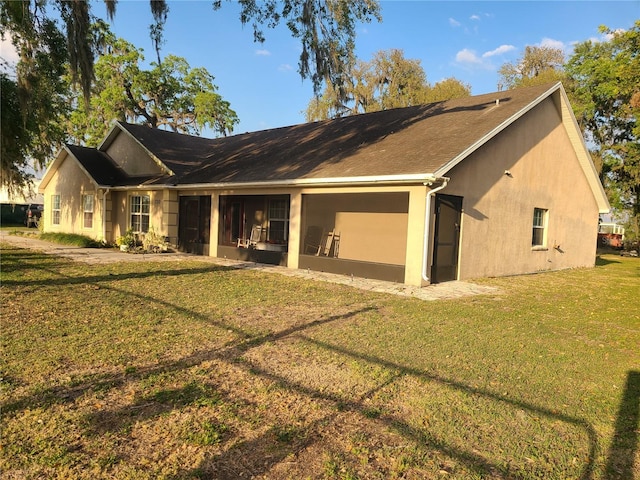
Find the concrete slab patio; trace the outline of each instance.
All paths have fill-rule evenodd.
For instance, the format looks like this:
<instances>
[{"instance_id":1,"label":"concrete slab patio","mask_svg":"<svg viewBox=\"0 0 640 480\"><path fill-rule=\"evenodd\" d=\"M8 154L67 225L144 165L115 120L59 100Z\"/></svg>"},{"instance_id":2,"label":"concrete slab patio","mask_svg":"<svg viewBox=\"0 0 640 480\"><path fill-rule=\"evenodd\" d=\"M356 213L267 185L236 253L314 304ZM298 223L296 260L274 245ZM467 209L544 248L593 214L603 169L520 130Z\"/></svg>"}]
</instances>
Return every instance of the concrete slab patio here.
<instances>
[{"instance_id":1,"label":"concrete slab patio","mask_svg":"<svg viewBox=\"0 0 640 480\"><path fill-rule=\"evenodd\" d=\"M415 298L427 301L451 299L474 295L499 293L497 288L468 282L454 281L422 287L417 287L377 280L307 270L291 269L285 267L194 255L180 252L157 254L131 254L108 248L86 248L62 245L40 240L32 236L11 235L8 231L0 231L0 241L23 248L40 251L46 254L56 255L76 261L91 264L104 264L120 262L167 262L200 261L241 269L251 269L316 281L321 281L346 285L363 290Z\"/></svg>"}]
</instances>

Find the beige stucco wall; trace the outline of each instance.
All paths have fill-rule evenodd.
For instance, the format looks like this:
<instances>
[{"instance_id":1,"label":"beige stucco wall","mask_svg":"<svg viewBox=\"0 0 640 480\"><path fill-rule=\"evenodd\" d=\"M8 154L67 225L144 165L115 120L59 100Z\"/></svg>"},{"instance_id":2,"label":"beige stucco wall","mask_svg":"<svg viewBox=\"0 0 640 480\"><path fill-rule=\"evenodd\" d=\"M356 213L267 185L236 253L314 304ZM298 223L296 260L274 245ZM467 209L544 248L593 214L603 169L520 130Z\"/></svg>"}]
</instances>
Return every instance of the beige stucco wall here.
<instances>
[{"instance_id":1,"label":"beige stucco wall","mask_svg":"<svg viewBox=\"0 0 640 480\"><path fill-rule=\"evenodd\" d=\"M126 173L132 176L136 176L151 175L161 173L161 168L149 155L145 150L128 135L121 131L108 146L106 152L117 164L121 166Z\"/></svg>"},{"instance_id":2,"label":"beige stucco wall","mask_svg":"<svg viewBox=\"0 0 640 480\"><path fill-rule=\"evenodd\" d=\"M111 200L111 219L112 229L108 241L115 242L119 236L123 235L130 226L130 208L131 197L135 195L150 195L150 226L158 235L169 236L172 242L177 238L177 226L173 222L177 222L177 192L168 190L148 190L114 191L110 192Z\"/></svg>"},{"instance_id":3,"label":"beige stucco wall","mask_svg":"<svg viewBox=\"0 0 640 480\"><path fill-rule=\"evenodd\" d=\"M459 262L459 279L517 274L574 267L594 266L598 218L598 209L592 192L580 167L556 107L551 99L547 99L449 172L451 183L440 193L463 196L462 237ZM548 209L547 249L532 249L531 240L534 208Z\"/></svg>"},{"instance_id":4,"label":"beige stucco wall","mask_svg":"<svg viewBox=\"0 0 640 480\"><path fill-rule=\"evenodd\" d=\"M44 221L43 231L48 232L56 232L80 234L99 240L103 239L103 191L97 188L75 159L67 154L62 160L43 192L45 204ZM82 196L92 194L94 198L93 228L83 228L83 213ZM60 224L52 225L52 195L60 195Z\"/></svg>"}]
</instances>

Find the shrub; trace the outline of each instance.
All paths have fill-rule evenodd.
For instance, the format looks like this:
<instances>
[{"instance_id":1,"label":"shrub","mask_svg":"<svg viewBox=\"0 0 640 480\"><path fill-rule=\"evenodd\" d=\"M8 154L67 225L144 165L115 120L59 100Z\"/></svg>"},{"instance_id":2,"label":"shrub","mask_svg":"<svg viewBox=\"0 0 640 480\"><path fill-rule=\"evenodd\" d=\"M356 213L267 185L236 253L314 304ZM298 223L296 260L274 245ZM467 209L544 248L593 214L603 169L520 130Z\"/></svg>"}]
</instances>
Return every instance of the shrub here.
<instances>
[{"instance_id":1,"label":"shrub","mask_svg":"<svg viewBox=\"0 0 640 480\"><path fill-rule=\"evenodd\" d=\"M103 244L87 236L83 235L67 233L47 232L40 234L39 239L65 245L69 245L81 247L97 248L103 246Z\"/></svg>"}]
</instances>

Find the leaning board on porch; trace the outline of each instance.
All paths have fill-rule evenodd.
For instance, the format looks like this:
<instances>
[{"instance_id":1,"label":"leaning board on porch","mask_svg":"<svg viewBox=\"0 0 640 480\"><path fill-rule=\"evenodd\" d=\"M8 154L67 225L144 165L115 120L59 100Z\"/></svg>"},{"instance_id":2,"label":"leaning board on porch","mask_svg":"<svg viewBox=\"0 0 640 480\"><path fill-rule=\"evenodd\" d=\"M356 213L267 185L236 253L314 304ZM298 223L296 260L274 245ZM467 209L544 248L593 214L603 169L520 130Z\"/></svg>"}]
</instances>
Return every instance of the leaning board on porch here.
<instances>
[{"instance_id":1,"label":"leaning board on porch","mask_svg":"<svg viewBox=\"0 0 640 480\"><path fill-rule=\"evenodd\" d=\"M317 251L316 256L331 256L337 258L339 254L340 232L330 231L332 232L323 233L321 241Z\"/></svg>"}]
</instances>

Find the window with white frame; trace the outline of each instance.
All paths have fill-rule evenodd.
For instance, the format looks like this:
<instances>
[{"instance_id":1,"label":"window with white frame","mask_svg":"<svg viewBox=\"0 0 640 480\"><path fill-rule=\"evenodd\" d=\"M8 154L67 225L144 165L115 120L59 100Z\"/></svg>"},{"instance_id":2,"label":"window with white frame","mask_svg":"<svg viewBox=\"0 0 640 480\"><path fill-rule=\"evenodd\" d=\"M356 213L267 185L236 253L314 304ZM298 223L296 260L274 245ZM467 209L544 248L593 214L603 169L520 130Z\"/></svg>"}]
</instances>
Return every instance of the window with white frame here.
<instances>
[{"instance_id":1,"label":"window with white frame","mask_svg":"<svg viewBox=\"0 0 640 480\"><path fill-rule=\"evenodd\" d=\"M289 219L289 205L287 199L270 199L269 202L268 219L269 223L268 234L268 240L273 243L283 244L288 241Z\"/></svg>"},{"instance_id":2,"label":"window with white frame","mask_svg":"<svg viewBox=\"0 0 640 480\"><path fill-rule=\"evenodd\" d=\"M61 212L60 199L60 194L55 194L51 196L51 221L52 225L60 225Z\"/></svg>"},{"instance_id":3,"label":"window with white frame","mask_svg":"<svg viewBox=\"0 0 640 480\"><path fill-rule=\"evenodd\" d=\"M92 194L82 195L83 213L83 228L93 228L94 201L94 195Z\"/></svg>"},{"instance_id":4,"label":"window with white frame","mask_svg":"<svg viewBox=\"0 0 640 480\"><path fill-rule=\"evenodd\" d=\"M548 210L540 208L534 208L533 220L532 241L532 247L546 247L547 239Z\"/></svg>"},{"instance_id":5,"label":"window with white frame","mask_svg":"<svg viewBox=\"0 0 640 480\"><path fill-rule=\"evenodd\" d=\"M149 231L150 217L150 195L135 195L131 197L130 206L130 226L133 232L138 233L145 233Z\"/></svg>"}]
</instances>

